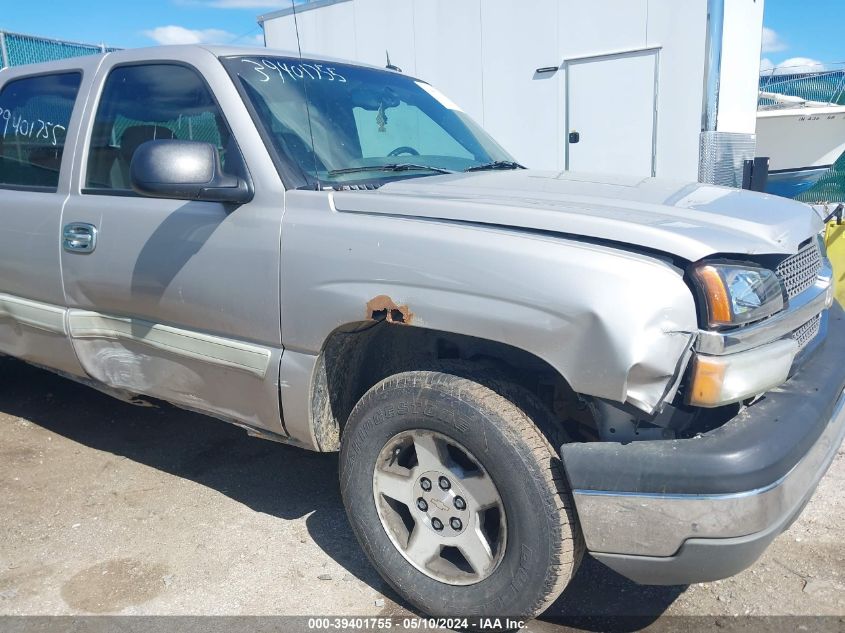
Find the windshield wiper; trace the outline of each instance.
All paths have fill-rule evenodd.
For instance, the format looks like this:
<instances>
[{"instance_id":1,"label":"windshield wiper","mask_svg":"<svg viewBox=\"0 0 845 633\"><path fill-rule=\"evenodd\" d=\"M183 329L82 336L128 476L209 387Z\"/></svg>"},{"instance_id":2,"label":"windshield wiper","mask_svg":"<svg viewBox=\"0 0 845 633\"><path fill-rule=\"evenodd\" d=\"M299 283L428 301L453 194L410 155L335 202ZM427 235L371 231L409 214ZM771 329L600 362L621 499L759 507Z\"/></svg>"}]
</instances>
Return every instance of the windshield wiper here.
<instances>
[{"instance_id":1,"label":"windshield wiper","mask_svg":"<svg viewBox=\"0 0 845 633\"><path fill-rule=\"evenodd\" d=\"M350 174L372 171L379 171L394 172L423 170L443 174L451 174L456 172L442 168L426 165L407 163L395 164L351 167L328 171L328 175L331 177L339 175Z\"/></svg>"},{"instance_id":2,"label":"windshield wiper","mask_svg":"<svg viewBox=\"0 0 845 633\"><path fill-rule=\"evenodd\" d=\"M500 160L470 167L464 170L466 172L482 171L487 170L509 169L513 170L518 169L525 169L524 166L514 161Z\"/></svg>"}]
</instances>

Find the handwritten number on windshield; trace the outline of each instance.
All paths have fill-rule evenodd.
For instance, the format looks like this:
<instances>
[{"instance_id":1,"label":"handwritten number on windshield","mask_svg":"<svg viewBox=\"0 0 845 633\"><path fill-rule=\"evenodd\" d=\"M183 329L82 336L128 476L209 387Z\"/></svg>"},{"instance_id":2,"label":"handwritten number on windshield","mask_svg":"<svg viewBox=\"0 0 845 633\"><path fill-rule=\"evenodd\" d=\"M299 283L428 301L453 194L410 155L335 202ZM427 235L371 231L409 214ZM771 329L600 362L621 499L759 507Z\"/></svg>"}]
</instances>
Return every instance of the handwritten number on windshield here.
<instances>
[{"instance_id":1,"label":"handwritten number on windshield","mask_svg":"<svg viewBox=\"0 0 845 633\"><path fill-rule=\"evenodd\" d=\"M307 77L313 80L346 83L346 78L333 67L329 67L318 63L290 63L279 60L272 60L264 58L259 61L252 59L241 59L242 62L253 65L254 69L261 77L260 82L265 83L278 76L282 83L289 81L300 81Z\"/></svg>"}]
</instances>

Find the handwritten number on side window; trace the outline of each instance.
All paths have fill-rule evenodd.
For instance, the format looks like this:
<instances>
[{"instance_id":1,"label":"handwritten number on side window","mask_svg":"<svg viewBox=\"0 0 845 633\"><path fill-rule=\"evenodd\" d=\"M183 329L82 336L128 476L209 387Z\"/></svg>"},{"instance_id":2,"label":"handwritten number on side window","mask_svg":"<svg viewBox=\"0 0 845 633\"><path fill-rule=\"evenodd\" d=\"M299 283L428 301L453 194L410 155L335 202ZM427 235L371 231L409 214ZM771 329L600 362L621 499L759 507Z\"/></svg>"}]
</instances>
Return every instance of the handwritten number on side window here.
<instances>
[{"instance_id":1,"label":"handwritten number on side window","mask_svg":"<svg viewBox=\"0 0 845 633\"><path fill-rule=\"evenodd\" d=\"M13 112L7 109L0 109L0 121L3 127L2 138L6 138L10 136L27 138L44 139L51 143L53 146L57 146L60 140L59 136L66 131L66 127L61 125L39 119L32 121L24 118L20 115L15 116Z\"/></svg>"}]
</instances>

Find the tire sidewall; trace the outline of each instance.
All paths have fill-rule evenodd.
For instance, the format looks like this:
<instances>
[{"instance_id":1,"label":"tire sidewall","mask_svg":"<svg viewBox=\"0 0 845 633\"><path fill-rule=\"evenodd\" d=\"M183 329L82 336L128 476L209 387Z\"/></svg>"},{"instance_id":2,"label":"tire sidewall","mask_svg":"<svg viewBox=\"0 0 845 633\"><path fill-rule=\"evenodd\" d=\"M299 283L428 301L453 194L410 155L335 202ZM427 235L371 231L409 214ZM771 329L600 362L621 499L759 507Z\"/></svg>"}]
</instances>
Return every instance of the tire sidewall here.
<instances>
[{"instance_id":1,"label":"tire sidewall","mask_svg":"<svg viewBox=\"0 0 845 633\"><path fill-rule=\"evenodd\" d=\"M533 616L548 587L550 568L558 563L555 557L555 544L563 537L555 504L550 501L556 491L551 489L524 438L514 431L508 419L509 409L500 405L508 401L477 385L471 396L441 388L437 381L389 380L365 395L353 411L344 434L341 452L341 490L350 521L368 557L393 587L426 613L444 616L488 616L511 617ZM507 524L507 543L505 553L497 569L489 576L476 584L459 586L448 585L429 577L411 565L395 547L380 522L373 493L373 475L377 458L386 443L397 434L412 429L435 431L459 442L481 463L495 484L503 501ZM476 397L479 390L489 393L487 398ZM455 380L460 378L434 374Z\"/></svg>"}]
</instances>

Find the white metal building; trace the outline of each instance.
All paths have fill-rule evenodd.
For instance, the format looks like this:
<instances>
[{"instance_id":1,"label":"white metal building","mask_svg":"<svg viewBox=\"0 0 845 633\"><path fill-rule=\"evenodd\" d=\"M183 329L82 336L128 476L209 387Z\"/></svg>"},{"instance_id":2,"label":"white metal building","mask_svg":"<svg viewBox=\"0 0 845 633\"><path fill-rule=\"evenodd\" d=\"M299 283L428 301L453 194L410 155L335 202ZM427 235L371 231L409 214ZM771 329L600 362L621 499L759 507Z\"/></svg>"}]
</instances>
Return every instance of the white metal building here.
<instances>
[{"instance_id":1,"label":"white metal building","mask_svg":"<svg viewBox=\"0 0 845 633\"><path fill-rule=\"evenodd\" d=\"M314 0L260 17L268 47L296 50L298 29L303 55L331 56L384 66L388 51L392 63L410 74L434 84L479 122L519 160L530 167L671 177L739 185L743 159L754 157L754 136L764 0Z\"/></svg>"}]
</instances>

